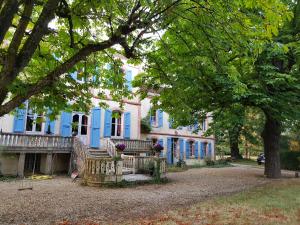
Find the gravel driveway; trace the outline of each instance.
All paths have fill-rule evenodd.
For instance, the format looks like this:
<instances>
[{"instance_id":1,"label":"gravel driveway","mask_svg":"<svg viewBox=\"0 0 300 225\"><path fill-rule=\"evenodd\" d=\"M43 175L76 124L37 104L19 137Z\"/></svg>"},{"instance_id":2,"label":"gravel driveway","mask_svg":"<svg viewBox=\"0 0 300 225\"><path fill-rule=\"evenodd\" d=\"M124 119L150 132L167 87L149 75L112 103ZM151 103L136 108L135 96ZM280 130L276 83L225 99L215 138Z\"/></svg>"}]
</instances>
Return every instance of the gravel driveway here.
<instances>
[{"instance_id":1,"label":"gravel driveway","mask_svg":"<svg viewBox=\"0 0 300 225\"><path fill-rule=\"evenodd\" d=\"M244 190L258 185L262 185L268 182L277 182L263 178L261 169L237 167L229 167L225 168L213 168L191 169L185 172L173 173L169 173L168 176L170 183L162 185L146 185L133 188L128 188L102 189L82 186L77 183L72 183L69 177L58 177L52 180L37 181L33 182L33 190L17 191L20 185L19 182L0 182L0 224L54 224L65 219L72 221L81 221L85 219L95 221L101 222L105 224L110 223L114 224L131 219L143 217L168 210L192 204L213 196L224 195Z\"/></svg>"}]
</instances>

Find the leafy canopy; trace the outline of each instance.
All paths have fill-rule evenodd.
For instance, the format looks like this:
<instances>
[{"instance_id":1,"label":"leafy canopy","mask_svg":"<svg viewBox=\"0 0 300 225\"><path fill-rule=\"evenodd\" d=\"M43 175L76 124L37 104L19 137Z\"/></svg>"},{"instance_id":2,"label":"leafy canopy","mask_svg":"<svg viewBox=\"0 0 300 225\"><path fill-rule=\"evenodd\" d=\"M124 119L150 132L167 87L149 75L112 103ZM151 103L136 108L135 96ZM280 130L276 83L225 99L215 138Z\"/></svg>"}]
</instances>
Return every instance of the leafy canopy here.
<instances>
[{"instance_id":1,"label":"leafy canopy","mask_svg":"<svg viewBox=\"0 0 300 225\"><path fill-rule=\"evenodd\" d=\"M51 108L54 114L65 108L71 107L72 109L86 111L91 107L91 96L97 96L102 99L107 98L103 90L95 93L92 89L110 90L113 100L119 100L130 92L124 87L124 71L120 71L121 63L115 56L119 54L126 55L127 58L137 58L151 39L148 34L163 29L175 16L172 12L173 8L180 4L180 0L151 1L143 0L108 0L104 1L94 0L5 0L0 2L0 116L9 112L31 97L31 103L41 109ZM71 78L70 74L78 71L77 77L85 82L77 82ZM111 64L110 70L107 69L107 64Z\"/></svg>"},{"instance_id":2,"label":"leafy canopy","mask_svg":"<svg viewBox=\"0 0 300 225\"><path fill-rule=\"evenodd\" d=\"M265 106L272 102L267 108L278 108L276 104L281 105L289 99L290 94L278 99L282 91L286 91L289 85L295 87L297 80L294 75L298 73L296 67L292 70L296 72L290 75L285 72L274 72L277 69L273 67L268 78L258 64L259 60L266 60L270 63L271 58L266 57L267 52L274 52L283 56L288 51L294 50L283 43L279 44L273 42L272 37L279 34L281 27L292 19L293 14L287 5L278 0L262 1L194 1L178 8L177 13L179 17L169 28L156 44L152 46L152 50L147 56L146 73L140 75L134 84L141 87L141 93L144 98L148 90L154 90L160 94L153 100L174 117L177 123L185 125L193 124L206 116L207 112L212 112L225 110L235 104L259 107ZM266 82L273 82L279 92L274 96L266 90ZM282 89L281 84L289 84ZM269 45L273 50L267 50ZM285 108L286 112L290 109Z\"/></svg>"}]
</instances>

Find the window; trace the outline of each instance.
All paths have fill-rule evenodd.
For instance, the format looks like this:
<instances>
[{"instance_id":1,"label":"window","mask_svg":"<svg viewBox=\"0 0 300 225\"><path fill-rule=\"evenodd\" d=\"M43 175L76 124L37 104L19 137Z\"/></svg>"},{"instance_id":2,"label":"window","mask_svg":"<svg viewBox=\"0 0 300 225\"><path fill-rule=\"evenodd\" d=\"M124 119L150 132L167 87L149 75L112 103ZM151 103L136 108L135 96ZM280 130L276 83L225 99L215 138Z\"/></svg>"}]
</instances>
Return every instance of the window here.
<instances>
[{"instance_id":1,"label":"window","mask_svg":"<svg viewBox=\"0 0 300 225\"><path fill-rule=\"evenodd\" d=\"M122 127L121 118L121 112L115 111L112 114L111 131L111 136L114 137L120 137L121 135L121 125Z\"/></svg>"},{"instance_id":2,"label":"window","mask_svg":"<svg viewBox=\"0 0 300 225\"><path fill-rule=\"evenodd\" d=\"M156 126L157 122L157 110L153 110L155 109L151 110L150 116L151 126Z\"/></svg>"},{"instance_id":3,"label":"window","mask_svg":"<svg viewBox=\"0 0 300 225\"><path fill-rule=\"evenodd\" d=\"M81 131L81 135L87 135L88 120L88 117L85 115L82 116Z\"/></svg>"},{"instance_id":4,"label":"window","mask_svg":"<svg viewBox=\"0 0 300 225\"><path fill-rule=\"evenodd\" d=\"M42 131L43 119L43 115L35 113L33 109L28 106L27 114L26 119L26 131L33 132L40 132Z\"/></svg>"},{"instance_id":5,"label":"window","mask_svg":"<svg viewBox=\"0 0 300 225\"><path fill-rule=\"evenodd\" d=\"M78 113L74 113L72 119L72 133L78 135L87 135L88 120L88 116L83 114Z\"/></svg>"},{"instance_id":6,"label":"window","mask_svg":"<svg viewBox=\"0 0 300 225\"><path fill-rule=\"evenodd\" d=\"M189 141L189 142L190 156L194 156L194 142L193 141Z\"/></svg>"}]
</instances>

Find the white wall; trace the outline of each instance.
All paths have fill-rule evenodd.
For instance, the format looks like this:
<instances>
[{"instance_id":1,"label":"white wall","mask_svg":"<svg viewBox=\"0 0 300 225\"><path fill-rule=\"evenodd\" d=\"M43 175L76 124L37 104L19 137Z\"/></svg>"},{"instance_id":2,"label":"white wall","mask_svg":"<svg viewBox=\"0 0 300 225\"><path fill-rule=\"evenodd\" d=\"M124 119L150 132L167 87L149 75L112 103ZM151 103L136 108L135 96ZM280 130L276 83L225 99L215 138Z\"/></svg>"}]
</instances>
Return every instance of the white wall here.
<instances>
[{"instance_id":1,"label":"white wall","mask_svg":"<svg viewBox=\"0 0 300 225\"><path fill-rule=\"evenodd\" d=\"M2 130L2 132L11 132L13 131L14 117L12 114L7 114L2 117L0 117L0 130Z\"/></svg>"}]
</instances>

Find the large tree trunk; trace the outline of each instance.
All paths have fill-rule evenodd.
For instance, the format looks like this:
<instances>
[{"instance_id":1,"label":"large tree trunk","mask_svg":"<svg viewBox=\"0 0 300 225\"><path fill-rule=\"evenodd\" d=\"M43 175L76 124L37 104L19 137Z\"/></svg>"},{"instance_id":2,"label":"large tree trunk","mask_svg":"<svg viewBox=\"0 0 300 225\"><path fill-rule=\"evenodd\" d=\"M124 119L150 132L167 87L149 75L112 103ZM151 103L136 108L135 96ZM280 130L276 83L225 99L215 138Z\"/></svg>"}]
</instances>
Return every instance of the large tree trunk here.
<instances>
[{"instance_id":1,"label":"large tree trunk","mask_svg":"<svg viewBox=\"0 0 300 225\"><path fill-rule=\"evenodd\" d=\"M261 136L262 136L264 144L265 162L265 175L269 178L280 178L281 176L281 170L280 161L279 150L280 146L279 143L281 135L281 125L280 121L277 120L266 113L265 112L266 118L266 123L265 121L264 129Z\"/></svg>"},{"instance_id":2,"label":"large tree trunk","mask_svg":"<svg viewBox=\"0 0 300 225\"><path fill-rule=\"evenodd\" d=\"M236 159L242 159L242 156L239 151L239 139L241 128L242 127L239 126L235 127L228 132L229 134L229 141L231 154L231 158Z\"/></svg>"}]
</instances>

